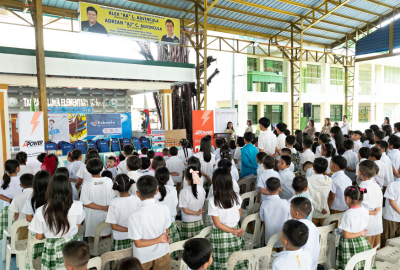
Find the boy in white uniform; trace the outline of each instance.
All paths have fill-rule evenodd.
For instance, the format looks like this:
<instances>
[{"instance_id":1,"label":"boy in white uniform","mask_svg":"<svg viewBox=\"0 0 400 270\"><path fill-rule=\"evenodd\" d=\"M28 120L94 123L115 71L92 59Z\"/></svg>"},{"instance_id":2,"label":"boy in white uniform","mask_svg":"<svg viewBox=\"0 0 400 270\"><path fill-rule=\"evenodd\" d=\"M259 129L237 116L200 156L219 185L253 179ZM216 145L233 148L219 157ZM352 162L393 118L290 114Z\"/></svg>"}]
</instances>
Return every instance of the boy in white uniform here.
<instances>
[{"instance_id":1,"label":"boy in white uniform","mask_svg":"<svg viewBox=\"0 0 400 270\"><path fill-rule=\"evenodd\" d=\"M288 200L289 204L290 204L293 199L299 197L303 197L309 199L311 203L311 210L310 214L306 217L307 220L312 221L313 212L314 210L312 204L313 199L312 198L308 191L308 182L306 177L299 175L299 176L294 177L292 186L295 192L295 195Z\"/></svg>"},{"instance_id":2,"label":"boy in white uniform","mask_svg":"<svg viewBox=\"0 0 400 270\"><path fill-rule=\"evenodd\" d=\"M359 186L361 183L361 181L358 174L359 166L360 163L365 160L368 160L371 154L371 149L368 147L364 147L360 148L358 155L359 162L356 166L356 181Z\"/></svg>"},{"instance_id":3,"label":"boy in white uniform","mask_svg":"<svg viewBox=\"0 0 400 270\"><path fill-rule=\"evenodd\" d=\"M331 159L330 166L331 172L333 172L332 177L332 184L328 199L328 205L331 210L331 214L342 213L344 212L349 208L345 202L344 192L347 187L352 185L352 180L342 171L347 167L347 162L345 158L341 156L336 156Z\"/></svg>"},{"instance_id":4,"label":"boy in white uniform","mask_svg":"<svg viewBox=\"0 0 400 270\"><path fill-rule=\"evenodd\" d=\"M373 161L378 167L379 169L379 171L374 178L374 179L381 188L384 186L384 182L386 170L385 171L386 167L382 160L381 162L382 153L380 149L375 147L371 148L371 156L370 154L369 160Z\"/></svg>"},{"instance_id":5,"label":"boy in white uniform","mask_svg":"<svg viewBox=\"0 0 400 270\"><path fill-rule=\"evenodd\" d=\"M315 156L313 152L312 152L310 148L312 147L313 142L312 140L307 138L303 140L303 153L300 154L300 157L299 170L301 170L301 175L305 175L306 174L303 169L303 166L305 162L310 161L308 162L313 162L315 158Z\"/></svg>"},{"instance_id":6,"label":"boy in white uniform","mask_svg":"<svg viewBox=\"0 0 400 270\"><path fill-rule=\"evenodd\" d=\"M177 157L178 153L178 149L174 146L169 149L170 156L171 155L170 159L166 161L166 166L168 169L173 180L176 184L177 191L179 197L179 193L181 189L181 186L183 175L182 173L184 169L184 165L183 161L179 158ZM179 175L174 175L177 174Z\"/></svg>"},{"instance_id":7,"label":"boy in white uniform","mask_svg":"<svg viewBox=\"0 0 400 270\"><path fill-rule=\"evenodd\" d=\"M387 239L395 238L400 236L400 193L398 192L400 189L400 177L393 182L390 182L387 187L386 192L383 194L386 199L386 205L385 203L386 210L383 216L383 232L381 236L381 247L385 246Z\"/></svg>"},{"instance_id":8,"label":"boy in white uniform","mask_svg":"<svg viewBox=\"0 0 400 270\"><path fill-rule=\"evenodd\" d=\"M282 190L279 194L279 197L283 199L287 200L294 196L295 195L295 191L292 186L293 180L295 176L293 172L289 169L291 163L291 159L290 156L281 156L281 157L278 163L279 175L280 177Z\"/></svg>"},{"instance_id":9,"label":"boy in white uniform","mask_svg":"<svg viewBox=\"0 0 400 270\"><path fill-rule=\"evenodd\" d=\"M393 172L394 178L400 178L400 174L398 173L400 166L400 150L399 152L400 144L400 137L397 136L399 135L393 135L389 137L388 141L388 145L389 151L387 155L391 161L392 162Z\"/></svg>"},{"instance_id":10,"label":"boy in white uniform","mask_svg":"<svg viewBox=\"0 0 400 270\"><path fill-rule=\"evenodd\" d=\"M360 140L362 136L362 132L358 130L357 130L353 132L353 134L351 138L354 143L353 153L354 151L357 155L359 152L360 148L362 148L362 142Z\"/></svg>"},{"instance_id":11,"label":"boy in white uniform","mask_svg":"<svg viewBox=\"0 0 400 270\"><path fill-rule=\"evenodd\" d=\"M258 147L260 152L264 152L268 154L268 155L272 155L276 153L278 146L277 138L273 132L268 130L270 126L270 121L267 117L263 117L259 119L259 125L261 132L260 136L258 138Z\"/></svg>"},{"instance_id":12,"label":"boy in white uniform","mask_svg":"<svg viewBox=\"0 0 400 270\"><path fill-rule=\"evenodd\" d=\"M393 174L392 163L388 156L387 156L386 152L388 148L388 144L387 142L382 140L383 141L377 141L375 145L377 148L381 149L382 154L381 159L381 160L385 165L385 175L383 189L383 193L385 193L386 189L387 188L389 183L393 182L394 178Z\"/></svg>"},{"instance_id":13,"label":"boy in white uniform","mask_svg":"<svg viewBox=\"0 0 400 270\"><path fill-rule=\"evenodd\" d=\"M288 148L283 148L281 151L281 155L283 156L287 156L292 157L292 153L290 149ZM295 172L295 167L293 162L291 158L291 161L289 169L290 171Z\"/></svg>"},{"instance_id":14,"label":"boy in white uniform","mask_svg":"<svg viewBox=\"0 0 400 270\"><path fill-rule=\"evenodd\" d=\"M347 163L347 165L344 171L347 176L353 181L351 182L356 182L356 177L355 173L357 165L359 161L358 158L358 154L353 151L354 147L354 142L350 140L345 140L344 143L344 147L346 151L344 152L342 156L346 159Z\"/></svg>"},{"instance_id":15,"label":"boy in white uniform","mask_svg":"<svg viewBox=\"0 0 400 270\"><path fill-rule=\"evenodd\" d=\"M264 152L259 152L258 154L257 152L256 159L258 164L257 173L257 181L260 176L265 170L263 164L263 158L268 155Z\"/></svg>"},{"instance_id":16,"label":"boy in white uniform","mask_svg":"<svg viewBox=\"0 0 400 270\"><path fill-rule=\"evenodd\" d=\"M116 166L115 168L116 160L115 156L110 156L109 158L108 156L107 163L107 170L111 172L112 173L112 177L114 181L115 180L117 175L117 169Z\"/></svg>"},{"instance_id":17,"label":"boy in white uniform","mask_svg":"<svg viewBox=\"0 0 400 270\"><path fill-rule=\"evenodd\" d=\"M142 163L142 159L141 159L137 156L131 156L126 159L126 164L128 172L128 174L127 174L129 178L134 180L135 182L131 187L128 194L136 196L136 190L137 192L136 184L139 178L143 175L140 171L140 170Z\"/></svg>"},{"instance_id":18,"label":"boy in white uniform","mask_svg":"<svg viewBox=\"0 0 400 270\"><path fill-rule=\"evenodd\" d=\"M127 158L131 156L133 154L133 150L134 150L133 146L129 144L123 146L123 153L121 153L125 156L125 160L121 161L118 166L117 169L117 173L120 174L125 173L123 174L128 174L128 172L126 166L126 162Z\"/></svg>"},{"instance_id":19,"label":"boy in white uniform","mask_svg":"<svg viewBox=\"0 0 400 270\"><path fill-rule=\"evenodd\" d=\"M278 173L273 169L275 165L275 161L273 157L271 156L265 156L263 159L263 165L265 170L258 179L257 182L257 189L260 191L261 195L261 202L265 201L267 199L268 195L265 190L266 186L266 181L271 177L275 177L279 179L280 179L280 177Z\"/></svg>"},{"instance_id":20,"label":"boy in white uniform","mask_svg":"<svg viewBox=\"0 0 400 270\"><path fill-rule=\"evenodd\" d=\"M276 160L278 161L280 160L281 152L282 149L286 147L285 144L286 135L283 133L286 131L287 127L288 126L284 123L278 123L276 127L277 127L277 131L276 129L278 135L277 140L277 148L276 155L277 153Z\"/></svg>"}]
</instances>

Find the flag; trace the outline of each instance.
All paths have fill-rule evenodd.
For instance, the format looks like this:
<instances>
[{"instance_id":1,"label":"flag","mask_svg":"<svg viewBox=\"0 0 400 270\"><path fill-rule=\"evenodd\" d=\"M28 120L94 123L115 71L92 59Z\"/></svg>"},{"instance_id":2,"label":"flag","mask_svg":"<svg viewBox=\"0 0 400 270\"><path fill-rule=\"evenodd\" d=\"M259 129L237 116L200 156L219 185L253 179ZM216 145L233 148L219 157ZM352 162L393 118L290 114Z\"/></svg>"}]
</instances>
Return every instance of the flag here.
<instances>
[{"instance_id":1,"label":"flag","mask_svg":"<svg viewBox=\"0 0 400 270\"><path fill-rule=\"evenodd\" d=\"M31 98L30 111L38 111L36 109L34 97L33 92L31 92Z\"/></svg>"},{"instance_id":2,"label":"flag","mask_svg":"<svg viewBox=\"0 0 400 270\"><path fill-rule=\"evenodd\" d=\"M144 111L146 118L147 134L151 134L150 119L148 105L146 97L146 94L144 94Z\"/></svg>"}]
</instances>

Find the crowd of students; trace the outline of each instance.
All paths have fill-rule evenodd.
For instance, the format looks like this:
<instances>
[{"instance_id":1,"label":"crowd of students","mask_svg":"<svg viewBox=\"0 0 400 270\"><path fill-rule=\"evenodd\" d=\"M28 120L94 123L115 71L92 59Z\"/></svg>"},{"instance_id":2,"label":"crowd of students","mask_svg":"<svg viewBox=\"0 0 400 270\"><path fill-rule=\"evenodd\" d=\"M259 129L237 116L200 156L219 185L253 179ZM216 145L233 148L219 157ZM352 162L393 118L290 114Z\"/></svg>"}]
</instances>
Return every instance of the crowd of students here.
<instances>
[{"instance_id":1,"label":"crowd of students","mask_svg":"<svg viewBox=\"0 0 400 270\"><path fill-rule=\"evenodd\" d=\"M181 151L174 147L164 149L162 157L144 147L140 158L131 145L125 145L119 159L110 156L104 165L96 149L88 149L85 159L78 148L69 153L67 167L59 167L57 156L40 154L35 167L27 166L27 154L21 151L14 159L7 160L4 165L5 172L0 185L0 199L5 202L0 214L0 239L7 224L9 211L15 214L15 219L25 219L30 222L29 227L19 229L18 239L25 239L32 233L38 239L46 239L45 243L34 246L33 259L42 256L42 269L56 269L65 265L66 269L85 269L90 253L87 243L78 241L76 234L83 222L86 227L84 236L93 243L97 225L104 221L112 227L101 231L101 237L109 237L113 232L113 251L133 247L133 257L120 260L113 269L170 269L171 261L180 254L169 252L169 244L186 239L182 258L192 270L203 269L221 270L227 268L228 259L234 252L245 250L243 231L239 226L242 204L238 182L239 178L256 178L255 188L260 192L260 216L265 232L265 245L275 233L281 233L280 240L273 246L278 252L272 269L316 269L320 251L318 228L330 214L344 213L339 228L341 232L336 265L340 269L344 269L349 259L357 253L368 250L378 245L384 246L387 239L399 236L400 208L399 184L400 174L400 123L394 124L395 134L391 134L388 127L383 128L373 125L363 133L357 130L344 135L339 127L332 127L329 134L295 132L292 136L284 123L279 123L274 131L270 131L270 120L264 117L259 120L261 134L257 139L251 131L228 143L222 138L215 139L215 149L211 143L211 137L207 136L201 140L199 153L193 153L187 140L181 139ZM203 217L205 203L209 204L207 213L213 224L213 231L206 239L194 238L204 228ZM236 270L247 269L247 260L236 263ZM176 225L177 216L182 221L181 226ZM383 215L381 208L385 205L387 209ZM364 263L360 263L356 269L362 269Z\"/></svg>"}]
</instances>

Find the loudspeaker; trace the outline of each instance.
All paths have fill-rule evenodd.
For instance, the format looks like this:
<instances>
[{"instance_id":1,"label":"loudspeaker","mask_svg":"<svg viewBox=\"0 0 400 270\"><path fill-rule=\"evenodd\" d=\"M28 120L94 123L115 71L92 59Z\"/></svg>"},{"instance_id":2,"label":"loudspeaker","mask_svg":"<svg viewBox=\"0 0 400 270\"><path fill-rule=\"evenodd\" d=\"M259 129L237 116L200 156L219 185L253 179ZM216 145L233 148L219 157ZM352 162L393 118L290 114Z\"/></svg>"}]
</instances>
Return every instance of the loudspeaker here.
<instances>
[{"instance_id":1,"label":"loudspeaker","mask_svg":"<svg viewBox=\"0 0 400 270\"><path fill-rule=\"evenodd\" d=\"M312 117L312 103L304 103L303 106L303 117Z\"/></svg>"}]
</instances>

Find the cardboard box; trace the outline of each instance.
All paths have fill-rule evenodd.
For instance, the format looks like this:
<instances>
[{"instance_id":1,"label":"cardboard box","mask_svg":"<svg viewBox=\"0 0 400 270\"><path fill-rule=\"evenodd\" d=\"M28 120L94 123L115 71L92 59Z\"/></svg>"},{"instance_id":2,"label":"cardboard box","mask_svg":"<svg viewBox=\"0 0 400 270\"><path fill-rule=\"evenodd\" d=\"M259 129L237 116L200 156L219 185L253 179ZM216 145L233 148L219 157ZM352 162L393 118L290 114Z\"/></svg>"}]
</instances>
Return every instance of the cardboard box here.
<instances>
[{"instance_id":1,"label":"cardboard box","mask_svg":"<svg viewBox=\"0 0 400 270\"><path fill-rule=\"evenodd\" d=\"M177 130L170 130L164 131L165 141L170 140L177 140L186 139L186 129L181 129Z\"/></svg>"}]
</instances>

